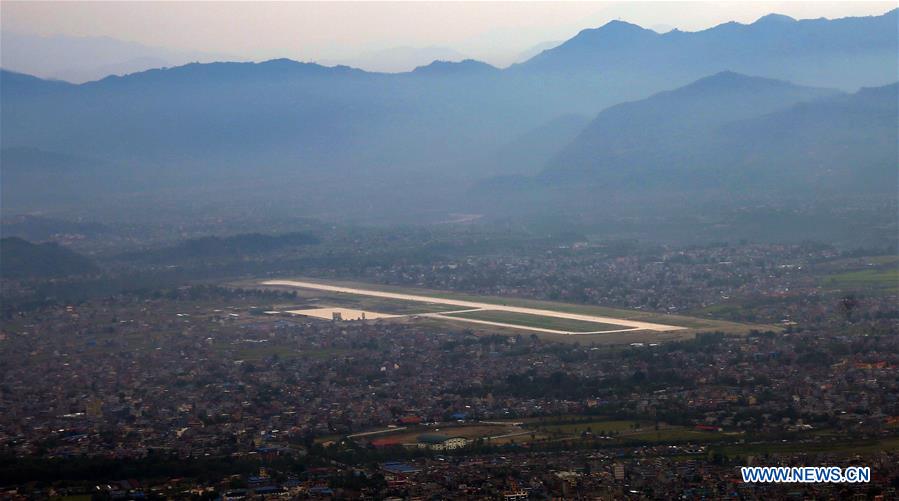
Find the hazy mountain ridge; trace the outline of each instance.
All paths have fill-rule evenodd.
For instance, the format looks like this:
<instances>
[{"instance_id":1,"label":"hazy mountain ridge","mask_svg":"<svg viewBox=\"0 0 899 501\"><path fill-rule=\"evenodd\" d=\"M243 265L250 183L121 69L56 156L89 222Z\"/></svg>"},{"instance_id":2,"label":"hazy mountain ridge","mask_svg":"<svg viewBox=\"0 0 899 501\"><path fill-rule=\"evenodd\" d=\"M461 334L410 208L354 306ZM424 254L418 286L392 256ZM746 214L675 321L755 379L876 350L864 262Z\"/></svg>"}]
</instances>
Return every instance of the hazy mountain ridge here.
<instances>
[{"instance_id":1,"label":"hazy mountain ridge","mask_svg":"<svg viewBox=\"0 0 899 501\"><path fill-rule=\"evenodd\" d=\"M614 21L602 27L584 30L568 41L517 66L519 71L610 71L623 70L639 73L665 75L669 72L683 77L690 73L709 74L727 68L738 72L788 80L804 84L850 88L866 85L882 85L895 79L896 60L880 69L866 66L855 75L850 75L863 61L867 53L882 54L897 52L896 24L899 19L899 8L878 16L835 19L814 19L798 20L775 14L764 16L752 24L726 23L699 32L685 32L677 30L662 34L623 21ZM812 73L811 62L822 67ZM853 78L862 77L862 83L849 82ZM809 57L818 57L813 61L803 61ZM786 62L791 59L793 69Z\"/></svg>"},{"instance_id":2,"label":"hazy mountain ridge","mask_svg":"<svg viewBox=\"0 0 899 501\"><path fill-rule=\"evenodd\" d=\"M459 61L467 59L467 56L453 49L446 47L431 46L429 47L395 47L363 53L349 58L319 61L325 65L345 65L375 72L406 72L418 67L426 65L434 61Z\"/></svg>"},{"instance_id":3,"label":"hazy mountain ridge","mask_svg":"<svg viewBox=\"0 0 899 501\"><path fill-rule=\"evenodd\" d=\"M0 238L0 277L8 279L12 278L41 277L60 277L64 276L90 274L98 271L97 266L89 259L54 243L35 244L17 237Z\"/></svg>"},{"instance_id":4,"label":"hazy mountain ridge","mask_svg":"<svg viewBox=\"0 0 899 501\"><path fill-rule=\"evenodd\" d=\"M725 70L794 82L801 85L837 88L851 92L860 87L884 85L893 82L899 72L899 38L895 29L899 21L899 8L882 15L856 18L793 20L784 16L766 16L751 24L726 23L698 32L673 31L662 34L623 21L614 21L598 28L584 30L570 40L508 69L509 73L543 80L545 85L559 85L565 80L577 82L578 96L590 96L592 102L600 105L595 111L620 102L643 98L659 91L685 85L699 78ZM577 103L557 95L558 105L568 111L576 111Z\"/></svg>"},{"instance_id":5,"label":"hazy mountain ridge","mask_svg":"<svg viewBox=\"0 0 899 501\"><path fill-rule=\"evenodd\" d=\"M484 175L512 175L523 174L532 175L541 171L547 162L563 148L572 142L590 122L591 118L585 115L575 114L562 115L521 134L499 148L485 160Z\"/></svg>"},{"instance_id":6,"label":"hazy mountain ridge","mask_svg":"<svg viewBox=\"0 0 899 501\"><path fill-rule=\"evenodd\" d=\"M694 191L704 189L743 190L765 186L773 190L792 189L800 196L809 190L881 191L895 180L897 132L896 84L847 95L827 90L801 87L788 83L725 72L709 77L679 89L658 94L644 100L614 106L599 114L578 138L551 161L538 180L557 185L590 183L610 188L658 189Z\"/></svg>"},{"instance_id":7,"label":"hazy mountain ridge","mask_svg":"<svg viewBox=\"0 0 899 501\"><path fill-rule=\"evenodd\" d=\"M465 59L461 61L452 61L436 60L426 65L420 66L415 68L411 73L439 76L458 74L494 74L501 70L489 64L471 59Z\"/></svg>"},{"instance_id":8,"label":"hazy mountain ridge","mask_svg":"<svg viewBox=\"0 0 899 501\"><path fill-rule=\"evenodd\" d=\"M107 37L83 37L59 35L49 36L30 35L3 30L0 34L3 67L10 70L32 74L46 79L59 79L78 83L96 80L113 74L120 75L168 66L181 65L191 61L208 61L225 58L222 54L213 54L196 51L183 51L151 46Z\"/></svg>"},{"instance_id":9,"label":"hazy mountain ridge","mask_svg":"<svg viewBox=\"0 0 899 501\"><path fill-rule=\"evenodd\" d=\"M895 83L885 86L861 89L854 94L800 103L784 110L727 125L722 128L717 139L726 149L734 153L734 168L752 174L756 183L769 182L795 189L803 188L833 193L894 193L899 183L899 84Z\"/></svg>"},{"instance_id":10,"label":"hazy mountain ridge","mask_svg":"<svg viewBox=\"0 0 899 501\"><path fill-rule=\"evenodd\" d=\"M665 133L665 126L686 130L708 124L684 121L671 122L660 116L649 124L609 106L640 99L728 69L757 68L745 73L767 78L783 69L766 61L777 59L820 88L878 81L896 65L896 10L878 17L801 21L768 16L748 26L730 23L696 33L672 32L661 34L617 21L583 33L518 65L502 70L477 61L435 62L407 73L387 74L280 59L258 63L198 63L119 76L79 85L43 80L6 71L0 73L1 139L4 150L28 148L94 160L109 176L93 172L93 179L123 177L145 200L187 198L215 204L217 196L258 200L260 190L282 202L300 202L303 210L356 210L362 199L369 215L373 208L395 207L397 186L411 187L408 195L434 202L428 208L439 213L475 180L495 174L530 175L578 130L578 123L540 134L541 127L563 115L593 115L600 111L623 132L634 119L669 147L641 160L644 171L665 160L679 145L677 136ZM702 107L702 118L720 124L750 117L831 92L794 86L783 88L786 98L766 103L751 99L728 103L727 97ZM7 177L3 191L22 194L3 201L5 208L33 208L56 195L27 203L30 189ZM57 184L85 187L74 199L100 200L122 195L82 180ZM853 62L877 61L842 71L839 79L803 64L824 68L851 51ZM828 49L804 46L809 40L837 38ZM714 95L716 90L687 87L678 91ZM680 110L694 106L684 94ZM18 178L40 187L40 178ZM14 163L3 167L23 173Z\"/></svg>"}]
</instances>

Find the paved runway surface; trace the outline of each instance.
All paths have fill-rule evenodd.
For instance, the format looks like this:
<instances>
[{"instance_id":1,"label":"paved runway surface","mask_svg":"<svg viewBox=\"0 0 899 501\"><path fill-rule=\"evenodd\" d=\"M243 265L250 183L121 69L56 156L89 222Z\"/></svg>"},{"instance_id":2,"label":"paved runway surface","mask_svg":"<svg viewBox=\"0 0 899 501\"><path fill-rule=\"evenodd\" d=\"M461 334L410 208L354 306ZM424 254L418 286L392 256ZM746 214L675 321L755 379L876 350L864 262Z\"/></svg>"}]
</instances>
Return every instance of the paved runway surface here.
<instances>
[{"instance_id":1,"label":"paved runway surface","mask_svg":"<svg viewBox=\"0 0 899 501\"><path fill-rule=\"evenodd\" d=\"M287 280L269 280L261 283L265 285L286 286L350 294L416 302L451 305L469 309L478 309L502 311L609 324L619 325L628 328L589 332L574 332L471 319L444 316L439 313L422 314L417 316L429 316L455 320L550 333L575 335L619 332L635 330L650 330L659 332L681 330L686 328L677 326L599 316L571 313L540 309L502 305L409 294L386 292L382 291L329 285L317 283Z\"/></svg>"}]
</instances>

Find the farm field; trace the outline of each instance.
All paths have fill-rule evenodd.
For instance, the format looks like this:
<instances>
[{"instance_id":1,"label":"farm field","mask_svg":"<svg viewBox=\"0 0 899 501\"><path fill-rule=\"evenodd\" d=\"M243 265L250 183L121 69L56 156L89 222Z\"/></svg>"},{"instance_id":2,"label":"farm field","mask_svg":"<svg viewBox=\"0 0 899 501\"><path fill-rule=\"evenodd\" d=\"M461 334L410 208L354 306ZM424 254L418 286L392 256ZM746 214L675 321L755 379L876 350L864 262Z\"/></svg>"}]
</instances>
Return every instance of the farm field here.
<instances>
[{"instance_id":1,"label":"farm field","mask_svg":"<svg viewBox=\"0 0 899 501\"><path fill-rule=\"evenodd\" d=\"M894 293L899 292L899 269L894 266L887 266L879 268L860 270L841 273L828 276L823 280L823 285L829 289L876 291L886 293Z\"/></svg>"}]
</instances>

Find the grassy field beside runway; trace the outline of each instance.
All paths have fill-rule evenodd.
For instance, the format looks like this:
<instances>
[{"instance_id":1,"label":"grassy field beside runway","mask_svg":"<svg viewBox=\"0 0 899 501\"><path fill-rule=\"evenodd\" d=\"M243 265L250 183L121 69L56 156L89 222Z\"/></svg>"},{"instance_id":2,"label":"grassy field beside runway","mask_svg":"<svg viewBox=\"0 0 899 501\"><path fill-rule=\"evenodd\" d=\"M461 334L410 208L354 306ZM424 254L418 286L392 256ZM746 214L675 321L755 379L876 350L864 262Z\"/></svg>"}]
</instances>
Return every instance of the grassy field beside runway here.
<instances>
[{"instance_id":1,"label":"grassy field beside runway","mask_svg":"<svg viewBox=\"0 0 899 501\"><path fill-rule=\"evenodd\" d=\"M493 310L473 311L446 314L447 317L456 317L517 325L527 327L533 327L572 332L587 332L608 331L628 329L628 327L619 325L545 316Z\"/></svg>"},{"instance_id":2,"label":"grassy field beside runway","mask_svg":"<svg viewBox=\"0 0 899 501\"><path fill-rule=\"evenodd\" d=\"M302 309L308 307L339 307L362 310L395 315L411 315L427 313L439 313L459 310L460 308L455 306L442 304L407 301L325 291L296 288L290 289L297 293L298 297L309 301L303 308L293 307L280 309Z\"/></svg>"}]
</instances>

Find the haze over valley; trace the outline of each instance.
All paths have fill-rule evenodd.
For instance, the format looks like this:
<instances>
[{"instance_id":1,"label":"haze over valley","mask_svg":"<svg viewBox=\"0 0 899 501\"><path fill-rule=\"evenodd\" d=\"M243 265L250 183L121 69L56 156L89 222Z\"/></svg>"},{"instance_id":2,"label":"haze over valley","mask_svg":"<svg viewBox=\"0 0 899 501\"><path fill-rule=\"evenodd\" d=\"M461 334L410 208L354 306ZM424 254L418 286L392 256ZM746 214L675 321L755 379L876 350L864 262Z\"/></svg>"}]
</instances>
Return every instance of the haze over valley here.
<instances>
[{"instance_id":1,"label":"haze over valley","mask_svg":"<svg viewBox=\"0 0 899 501\"><path fill-rule=\"evenodd\" d=\"M423 222L445 220L450 213L473 212L506 216L526 213L535 203L546 213L576 214L597 200L582 191L587 184L618 201L666 210L683 197L722 204L772 202L771 197L810 202L829 197L890 196L895 179L896 9L875 17L799 20L771 14L750 24L726 23L703 31L658 33L619 20L591 29L504 70L473 60L431 63L402 73L374 73L343 66L331 67L283 59L252 63L201 63L116 76L78 85L3 71L3 205L6 212L57 211L95 217L124 209L210 207L241 211L251 208L357 220Z\"/></svg>"}]
</instances>

